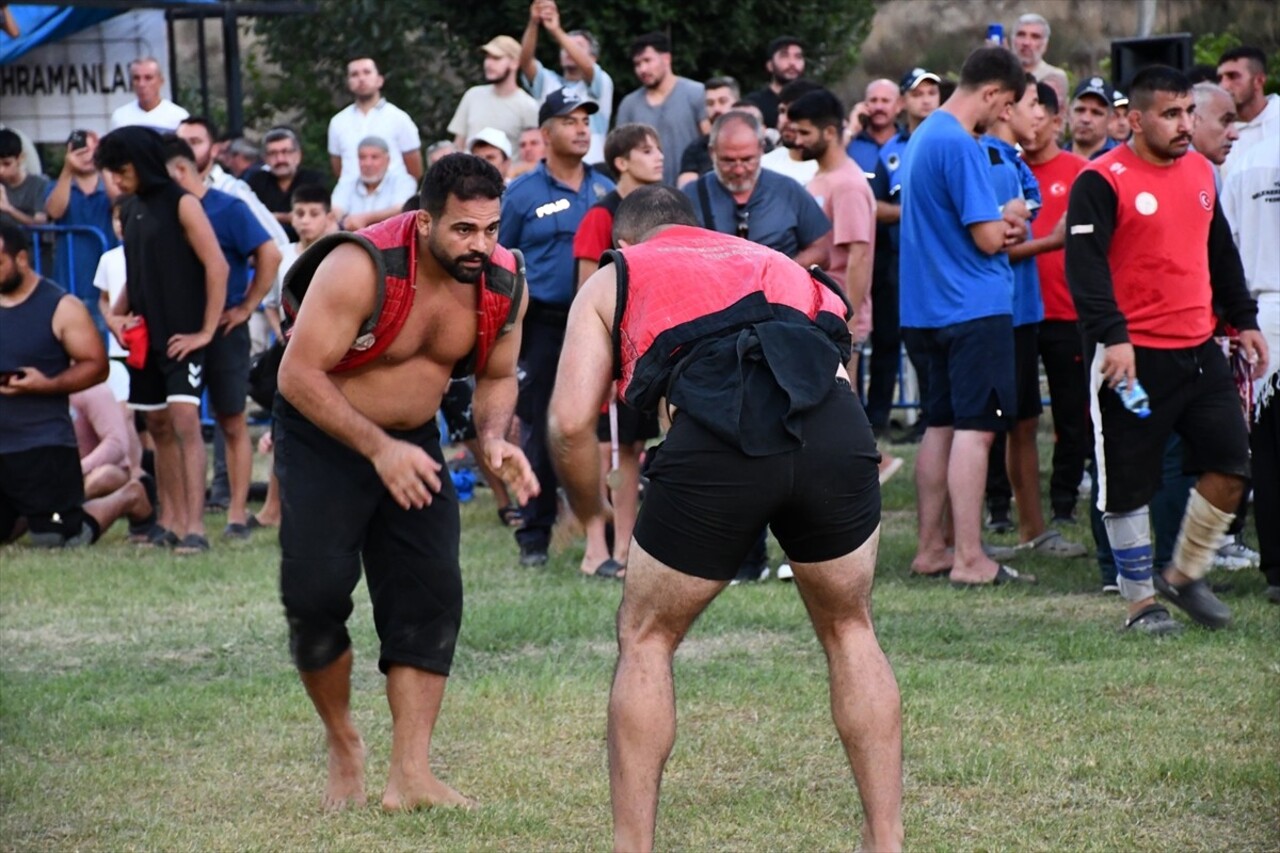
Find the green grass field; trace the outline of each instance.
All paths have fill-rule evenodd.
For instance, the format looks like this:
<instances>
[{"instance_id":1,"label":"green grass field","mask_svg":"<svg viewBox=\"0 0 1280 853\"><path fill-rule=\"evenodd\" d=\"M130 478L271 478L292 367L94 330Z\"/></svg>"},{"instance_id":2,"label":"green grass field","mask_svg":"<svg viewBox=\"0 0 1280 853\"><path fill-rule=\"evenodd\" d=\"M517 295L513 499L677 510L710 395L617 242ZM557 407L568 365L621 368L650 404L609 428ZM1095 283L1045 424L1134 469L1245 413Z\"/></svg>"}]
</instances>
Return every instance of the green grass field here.
<instances>
[{"instance_id":1,"label":"green grass field","mask_svg":"<svg viewBox=\"0 0 1280 853\"><path fill-rule=\"evenodd\" d=\"M612 630L621 585L579 577L577 545L555 554L545 570L520 570L510 532L498 527L491 496L482 490L464 510L463 567L468 599L460 647L434 744L437 773L482 804L478 811L384 815L375 807L334 815L320 813L326 756L321 729L289 662L277 586L277 547L270 535L187 559L128 546L119 527L93 549L58 554L11 546L0 557L0 850L600 850L611 842L604 740L606 698L615 653ZM1195 629L1161 642L1119 635L1122 604L1099 594L1094 560L1023 559L1018 566L1040 575L1035 588L957 592L940 583L905 576L915 541L910 468L888 485L875 607L880 637L897 673L904 700L907 844L910 850L1277 850L1280 841L1280 610L1264 601L1257 571L1227 575L1236 624L1218 634ZM827 710L825 665L794 588L772 581L728 589L695 627L676 662L680 735L665 777L657 845L672 850L851 850L860 807ZM367 596L361 588L351 626L357 654L353 706L369 750L368 792L375 803L385 778L390 730Z\"/></svg>"}]
</instances>

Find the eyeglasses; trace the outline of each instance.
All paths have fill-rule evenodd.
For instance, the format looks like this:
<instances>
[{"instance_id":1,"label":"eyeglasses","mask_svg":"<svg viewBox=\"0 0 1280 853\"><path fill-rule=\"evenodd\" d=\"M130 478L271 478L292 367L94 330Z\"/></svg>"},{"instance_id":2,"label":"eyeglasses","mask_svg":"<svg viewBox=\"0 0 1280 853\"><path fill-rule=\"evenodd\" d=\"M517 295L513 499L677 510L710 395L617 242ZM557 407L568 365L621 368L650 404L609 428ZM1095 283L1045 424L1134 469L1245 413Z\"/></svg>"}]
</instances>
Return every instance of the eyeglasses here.
<instances>
[{"instance_id":1,"label":"eyeglasses","mask_svg":"<svg viewBox=\"0 0 1280 853\"><path fill-rule=\"evenodd\" d=\"M738 207L735 211L735 215L737 226L737 236L742 239L748 239L750 211L743 207Z\"/></svg>"}]
</instances>

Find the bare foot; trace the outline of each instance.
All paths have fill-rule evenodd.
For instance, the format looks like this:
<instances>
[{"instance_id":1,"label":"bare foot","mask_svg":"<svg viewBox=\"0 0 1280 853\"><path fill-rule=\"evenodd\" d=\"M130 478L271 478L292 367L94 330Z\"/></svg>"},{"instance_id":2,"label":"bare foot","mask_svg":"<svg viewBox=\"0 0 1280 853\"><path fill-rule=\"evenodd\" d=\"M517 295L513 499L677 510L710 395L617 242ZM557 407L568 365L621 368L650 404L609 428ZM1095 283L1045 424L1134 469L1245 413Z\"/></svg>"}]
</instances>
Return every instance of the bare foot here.
<instances>
[{"instance_id":1,"label":"bare foot","mask_svg":"<svg viewBox=\"0 0 1280 853\"><path fill-rule=\"evenodd\" d=\"M323 802L324 809L331 812L343 810L350 807L363 807L367 802L364 790L364 749L362 741L357 737L354 743L331 742L329 746L328 769L329 774Z\"/></svg>"},{"instance_id":2,"label":"bare foot","mask_svg":"<svg viewBox=\"0 0 1280 853\"><path fill-rule=\"evenodd\" d=\"M918 554L912 562L910 569L913 574L925 576L937 576L951 571L954 560L954 555L948 551L936 556L932 555L928 557Z\"/></svg>"},{"instance_id":3,"label":"bare foot","mask_svg":"<svg viewBox=\"0 0 1280 853\"><path fill-rule=\"evenodd\" d=\"M584 554L579 568L582 573L588 575L594 575L598 567L607 560L609 559L609 555L597 556L589 554Z\"/></svg>"},{"instance_id":4,"label":"bare foot","mask_svg":"<svg viewBox=\"0 0 1280 853\"><path fill-rule=\"evenodd\" d=\"M476 802L436 779L429 769L422 773L411 774L393 768L389 776L388 783L383 795L382 806L385 811L410 811L423 808L455 808L472 809L478 806Z\"/></svg>"}]
</instances>

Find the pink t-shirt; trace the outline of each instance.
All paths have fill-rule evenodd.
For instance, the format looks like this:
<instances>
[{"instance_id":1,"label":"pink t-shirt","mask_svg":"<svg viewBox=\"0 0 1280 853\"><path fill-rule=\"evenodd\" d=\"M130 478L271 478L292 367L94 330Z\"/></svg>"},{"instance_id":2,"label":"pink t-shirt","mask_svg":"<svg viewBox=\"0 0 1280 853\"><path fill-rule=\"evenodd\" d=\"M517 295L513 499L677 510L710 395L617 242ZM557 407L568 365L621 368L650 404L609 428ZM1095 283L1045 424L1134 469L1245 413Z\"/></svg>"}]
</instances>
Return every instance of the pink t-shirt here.
<instances>
[{"instance_id":1,"label":"pink t-shirt","mask_svg":"<svg viewBox=\"0 0 1280 853\"><path fill-rule=\"evenodd\" d=\"M870 285L876 226L876 205L874 196L866 176L852 159L847 159L840 167L829 172L821 171L809 181L807 188L832 223L832 227L825 239L830 253L826 271L848 291L850 244L867 243L866 259L862 269L855 272L863 279L858 284L867 296L854 306L857 314L854 336L862 340L869 333L871 312Z\"/></svg>"}]
</instances>

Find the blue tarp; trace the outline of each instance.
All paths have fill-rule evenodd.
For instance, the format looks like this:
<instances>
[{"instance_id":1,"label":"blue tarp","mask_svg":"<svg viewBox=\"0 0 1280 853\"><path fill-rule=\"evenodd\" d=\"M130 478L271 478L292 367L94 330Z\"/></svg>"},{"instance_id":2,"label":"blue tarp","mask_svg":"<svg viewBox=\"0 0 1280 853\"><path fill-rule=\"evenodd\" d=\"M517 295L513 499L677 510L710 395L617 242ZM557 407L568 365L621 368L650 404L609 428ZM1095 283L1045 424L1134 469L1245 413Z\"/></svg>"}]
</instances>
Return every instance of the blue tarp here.
<instances>
[{"instance_id":1,"label":"blue tarp","mask_svg":"<svg viewBox=\"0 0 1280 853\"><path fill-rule=\"evenodd\" d=\"M18 38L12 39L0 32L0 65L14 61L29 51L45 44L59 41L89 27L133 9L144 8L162 8L166 6L182 6L214 2L214 0L178 0L174 2L161 2L138 3L131 6L110 8L45 5L11 5L9 9L20 29Z\"/></svg>"}]
</instances>

